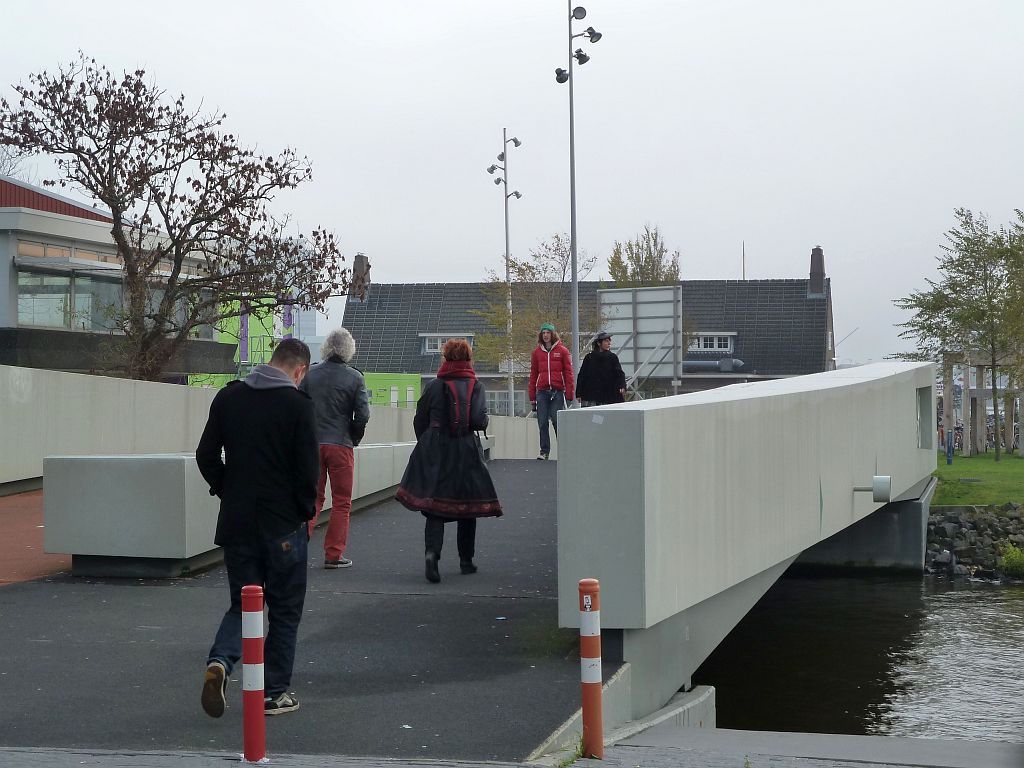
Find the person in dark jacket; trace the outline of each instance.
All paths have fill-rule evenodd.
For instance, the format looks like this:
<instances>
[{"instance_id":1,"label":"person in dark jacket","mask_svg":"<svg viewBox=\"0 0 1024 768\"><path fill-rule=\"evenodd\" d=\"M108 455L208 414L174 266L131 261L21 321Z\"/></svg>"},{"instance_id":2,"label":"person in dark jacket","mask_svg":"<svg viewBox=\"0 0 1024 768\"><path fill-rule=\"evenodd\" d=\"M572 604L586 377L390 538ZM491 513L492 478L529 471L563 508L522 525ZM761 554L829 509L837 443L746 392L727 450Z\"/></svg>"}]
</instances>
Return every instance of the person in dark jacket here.
<instances>
[{"instance_id":1,"label":"person in dark jacket","mask_svg":"<svg viewBox=\"0 0 1024 768\"><path fill-rule=\"evenodd\" d=\"M538 459L547 460L550 452L549 420L557 435L557 415L559 411L570 406L575 397L574 390L574 373L571 353L561 342L553 324L544 322L539 329L537 346L532 352L528 394L533 409L537 414L540 448Z\"/></svg>"},{"instance_id":2,"label":"person in dark jacket","mask_svg":"<svg viewBox=\"0 0 1024 768\"><path fill-rule=\"evenodd\" d=\"M442 549L445 522L457 521L457 542L461 574L472 574L478 570L474 563L476 522L478 517L503 515L501 507L473 431L485 429L488 422L484 388L476 379L471 360L471 349L466 341L459 339L447 341L442 350L443 360L436 379L428 384L418 402L413 424L418 441L411 455L396 496L404 506L425 516L425 547L426 579L434 584L440 581L438 563Z\"/></svg>"},{"instance_id":3,"label":"person in dark jacket","mask_svg":"<svg viewBox=\"0 0 1024 768\"><path fill-rule=\"evenodd\" d=\"M592 351L583 359L577 379L577 393L584 407L613 403L624 402L625 396L625 376L617 355L611 352L612 336L606 332L599 332L592 341Z\"/></svg>"},{"instance_id":4,"label":"person in dark jacket","mask_svg":"<svg viewBox=\"0 0 1024 768\"><path fill-rule=\"evenodd\" d=\"M332 498L331 515L324 542L324 568L331 569L351 567L353 561L345 556L351 510L354 467L354 448L361 439L369 419L369 405L362 373L348 364L355 353L355 343L348 329L338 328L327 335L321 347L323 362L312 367L298 388L312 397L316 418L317 439L319 444L320 468L314 518L309 521L309 532L311 537L324 502L326 484L329 476Z\"/></svg>"},{"instance_id":5,"label":"person in dark jacket","mask_svg":"<svg viewBox=\"0 0 1024 768\"><path fill-rule=\"evenodd\" d=\"M309 366L310 351L303 342L290 338L277 345L269 364L257 365L243 382L231 382L215 396L196 454L198 468L221 503L214 542L223 547L231 601L208 655L201 702L208 716L219 717L225 712L227 679L241 656L241 590L244 585L262 585L270 617L264 652L265 670L265 715L278 715L299 709L298 700L289 693L295 653L297 632L303 609L307 572L308 521L313 515L319 464L312 401L297 388Z\"/></svg>"}]
</instances>

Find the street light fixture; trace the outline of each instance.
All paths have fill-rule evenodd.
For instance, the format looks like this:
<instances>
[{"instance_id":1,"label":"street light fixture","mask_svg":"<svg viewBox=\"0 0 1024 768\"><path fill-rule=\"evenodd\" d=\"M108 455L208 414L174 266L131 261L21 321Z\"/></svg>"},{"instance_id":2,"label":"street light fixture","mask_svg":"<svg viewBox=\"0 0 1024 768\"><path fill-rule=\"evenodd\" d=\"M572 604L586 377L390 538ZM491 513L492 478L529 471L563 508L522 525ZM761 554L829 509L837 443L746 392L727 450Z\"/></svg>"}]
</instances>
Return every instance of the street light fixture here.
<instances>
[{"instance_id":1,"label":"street light fixture","mask_svg":"<svg viewBox=\"0 0 1024 768\"><path fill-rule=\"evenodd\" d=\"M586 17L586 9L581 6L572 8L572 0L568 0L567 7L569 11L568 24L568 69L556 68L555 73L556 82L560 84L568 82L569 88L570 208L570 228L572 341L571 352L574 371L579 371L579 316L578 289L578 247L576 225L574 114L573 67L574 59L581 66L591 59L580 47L573 51L573 40L578 37L586 37L590 43L597 43L603 36L591 26L581 33L573 33L573 20L580 21Z\"/></svg>"},{"instance_id":2,"label":"street light fixture","mask_svg":"<svg viewBox=\"0 0 1024 768\"><path fill-rule=\"evenodd\" d=\"M506 293L507 305L507 329L508 379L508 415L514 415L514 375L512 327L512 288L510 262L509 217L508 201L510 197L521 198L522 194L517 190L509 192L508 183L508 165L506 152L509 144L515 147L520 147L522 143L517 137L507 138L507 128L503 128L503 147L501 152L497 155L497 159L502 165L493 164L486 169L489 174L493 174L498 170L502 170L502 175L494 179L494 185L499 186L504 185L505 264L507 289Z\"/></svg>"}]
</instances>

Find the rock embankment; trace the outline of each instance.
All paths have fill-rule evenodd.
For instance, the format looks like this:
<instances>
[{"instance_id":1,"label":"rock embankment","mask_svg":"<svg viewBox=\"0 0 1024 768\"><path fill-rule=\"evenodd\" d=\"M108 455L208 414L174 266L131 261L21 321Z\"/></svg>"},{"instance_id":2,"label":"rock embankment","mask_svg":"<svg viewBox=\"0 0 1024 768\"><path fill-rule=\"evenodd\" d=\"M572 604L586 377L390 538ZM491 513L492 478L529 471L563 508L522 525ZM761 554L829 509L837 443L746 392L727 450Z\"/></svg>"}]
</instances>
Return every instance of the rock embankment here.
<instances>
[{"instance_id":1,"label":"rock embankment","mask_svg":"<svg viewBox=\"0 0 1024 768\"><path fill-rule=\"evenodd\" d=\"M1009 543L1024 549L1024 522L1020 504L1009 503L1001 506L932 506L928 522L926 564L933 571L952 570L957 575L999 576L1002 549Z\"/></svg>"}]
</instances>

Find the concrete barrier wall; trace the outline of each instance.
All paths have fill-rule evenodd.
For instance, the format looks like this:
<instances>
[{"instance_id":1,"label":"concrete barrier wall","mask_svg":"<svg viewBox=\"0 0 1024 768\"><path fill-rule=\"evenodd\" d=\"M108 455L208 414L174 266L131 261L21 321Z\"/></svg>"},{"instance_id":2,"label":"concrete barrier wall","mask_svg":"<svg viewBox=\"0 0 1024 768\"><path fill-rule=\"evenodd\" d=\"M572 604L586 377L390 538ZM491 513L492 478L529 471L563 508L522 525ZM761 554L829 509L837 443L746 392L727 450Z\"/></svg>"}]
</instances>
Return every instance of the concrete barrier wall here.
<instances>
[{"instance_id":1,"label":"concrete barrier wall","mask_svg":"<svg viewBox=\"0 0 1024 768\"><path fill-rule=\"evenodd\" d=\"M0 366L0 459L0 484L42 478L44 457L52 455L107 455L193 452L197 446L216 390L10 366ZM492 458L534 458L539 448L536 419L492 417L488 432L497 438ZM371 406L371 418L364 441L368 444L414 442L413 410Z\"/></svg>"},{"instance_id":2,"label":"concrete barrier wall","mask_svg":"<svg viewBox=\"0 0 1024 768\"><path fill-rule=\"evenodd\" d=\"M181 386L0 365L0 484L38 478L43 475L43 458L48 455L172 453L194 451L205 423L215 391Z\"/></svg>"},{"instance_id":3,"label":"concrete barrier wall","mask_svg":"<svg viewBox=\"0 0 1024 768\"><path fill-rule=\"evenodd\" d=\"M735 385L699 393L564 413L560 429L568 448L558 467L559 620L562 627L578 626L577 580L589 576L602 581L602 627L648 628L785 561L880 508L869 493L853 493L854 486L870 486L874 474L891 475L894 499L926 478L935 468L933 365L913 363L880 363L863 367L775 381Z\"/></svg>"},{"instance_id":4,"label":"concrete barrier wall","mask_svg":"<svg viewBox=\"0 0 1024 768\"><path fill-rule=\"evenodd\" d=\"M54 456L45 458L44 551L84 556L185 560L215 549L214 539L220 499L209 495L209 487L198 470L193 453L166 454ZM398 485L414 443L405 442L385 445L363 445L356 448L353 493L354 503Z\"/></svg>"}]
</instances>

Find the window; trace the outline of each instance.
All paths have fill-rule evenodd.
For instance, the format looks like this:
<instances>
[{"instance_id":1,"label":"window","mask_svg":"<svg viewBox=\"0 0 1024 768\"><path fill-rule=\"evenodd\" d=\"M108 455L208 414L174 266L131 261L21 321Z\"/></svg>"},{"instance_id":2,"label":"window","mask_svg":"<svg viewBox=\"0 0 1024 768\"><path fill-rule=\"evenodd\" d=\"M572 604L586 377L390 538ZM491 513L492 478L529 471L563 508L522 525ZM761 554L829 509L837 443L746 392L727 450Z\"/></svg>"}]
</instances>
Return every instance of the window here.
<instances>
[{"instance_id":1,"label":"window","mask_svg":"<svg viewBox=\"0 0 1024 768\"><path fill-rule=\"evenodd\" d=\"M45 246L41 243L18 241L17 250L17 255L26 257L41 258L45 257Z\"/></svg>"},{"instance_id":2,"label":"window","mask_svg":"<svg viewBox=\"0 0 1024 768\"><path fill-rule=\"evenodd\" d=\"M106 280L84 275L76 275L74 281L74 303L75 311L72 320L72 328L79 330L96 331L110 331L119 328L119 316L122 309L122 287L119 281Z\"/></svg>"},{"instance_id":3,"label":"window","mask_svg":"<svg viewBox=\"0 0 1024 768\"><path fill-rule=\"evenodd\" d=\"M71 280L69 276L48 275L18 272L18 325L58 328L70 328L71 313Z\"/></svg>"},{"instance_id":4,"label":"window","mask_svg":"<svg viewBox=\"0 0 1024 768\"><path fill-rule=\"evenodd\" d=\"M504 387L499 389L498 384L494 383L485 390L487 412L492 415L508 415L508 399L507 382ZM525 415L529 412L526 399L527 391L518 389L514 391L515 415Z\"/></svg>"},{"instance_id":5,"label":"window","mask_svg":"<svg viewBox=\"0 0 1024 768\"><path fill-rule=\"evenodd\" d=\"M455 339L461 339L467 341L472 349L473 345L473 334L419 334L423 339L423 354L435 354L440 353L444 345L448 340Z\"/></svg>"},{"instance_id":6,"label":"window","mask_svg":"<svg viewBox=\"0 0 1024 768\"><path fill-rule=\"evenodd\" d=\"M701 332L691 336L688 351L719 352L733 352L733 339L736 333L705 333Z\"/></svg>"}]
</instances>

